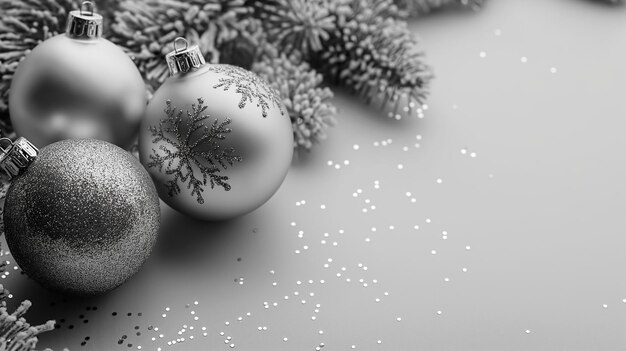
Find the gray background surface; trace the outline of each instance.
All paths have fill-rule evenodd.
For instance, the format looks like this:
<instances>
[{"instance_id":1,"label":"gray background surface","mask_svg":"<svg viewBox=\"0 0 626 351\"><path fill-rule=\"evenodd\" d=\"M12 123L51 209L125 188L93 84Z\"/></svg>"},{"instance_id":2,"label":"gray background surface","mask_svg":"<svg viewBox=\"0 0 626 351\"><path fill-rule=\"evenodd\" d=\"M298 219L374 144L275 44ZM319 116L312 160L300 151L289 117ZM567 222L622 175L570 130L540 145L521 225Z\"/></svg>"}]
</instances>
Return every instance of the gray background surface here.
<instances>
[{"instance_id":1,"label":"gray background surface","mask_svg":"<svg viewBox=\"0 0 626 351\"><path fill-rule=\"evenodd\" d=\"M626 237L626 168L624 164L626 145L626 8L579 0L526 1L492 0L481 13L441 13L410 23L420 38L437 75L424 117L394 121L341 91L334 100L340 109L339 125L331 130L328 140L295 162L282 188L264 207L238 220L216 224L195 222L164 207L160 244L144 269L130 281L106 296L85 300L65 299L45 291L12 269L2 281L17 298L30 298L36 306L29 320L64 319L59 330L42 335L40 346L81 350L211 350L231 349L248 350L313 350L323 342L326 350L495 350L622 350L626 348Z\"/></svg>"}]
</instances>

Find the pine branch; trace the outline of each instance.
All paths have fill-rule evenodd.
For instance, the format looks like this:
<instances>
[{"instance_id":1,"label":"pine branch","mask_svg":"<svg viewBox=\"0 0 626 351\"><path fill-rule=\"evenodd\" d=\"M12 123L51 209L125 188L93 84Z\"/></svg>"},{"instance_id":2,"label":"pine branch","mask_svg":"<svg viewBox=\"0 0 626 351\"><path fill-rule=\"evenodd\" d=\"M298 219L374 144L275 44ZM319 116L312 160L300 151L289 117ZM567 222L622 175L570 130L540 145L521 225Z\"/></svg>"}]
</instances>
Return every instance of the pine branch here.
<instances>
[{"instance_id":1,"label":"pine branch","mask_svg":"<svg viewBox=\"0 0 626 351\"><path fill-rule=\"evenodd\" d=\"M198 44L208 62L226 62L221 57L222 53L232 57L239 56L240 52L255 46L257 34L260 29L254 20L250 18L251 10L244 4L244 0L151 0L145 1L123 0L114 16L114 21L111 26L111 40L123 47L134 60L149 87L154 90L168 77L168 69L163 56L173 50L172 43L176 37L185 37L189 42ZM248 52L247 57L253 57Z\"/></svg>"},{"instance_id":2,"label":"pine branch","mask_svg":"<svg viewBox=\"0 0 626 351\"><path fill-rule=\"evenodd\" d=\"M399 15L398 9L391 0L343 0L339 1L321 0L274 0L268 1L250 0L257 17L267 21L262 21L267 33L275 33L269 36L269 41L282 43L281 50L302 55L312 66L323 74L326 82L346 86L368 103L380 103L382 107L389 110L389 116L398 119L405 115L417 112L428 92L428 85L432 75L430 68L423 63L422 53L417 42L408 29L405 21L397 20ZM313 6L328 8L328 13L322 23L333 22L332 26L319 27L315 30L302 30L316 21L315 15L322 12L308 11L310 18L305 18L303 13L295 14L294 9L309 8ZM290 42L296 38L307 44L298 45ZM313 43L321 42L321 50Z\"/></svg>"},{"instance_id":3,"label":"pine branch","mask_svg":"<svg viewBox=\"0 0 626 351\"><path fill-rule=\"evenodd\" d=\"M286 108L291 120L294 134L294 149L299 150L310 150L313 145L326 137L326 130L335 123L336 110L331 101L333 95L331 90L326 87L322 87L323 79L321 75L310 67L308 63L302 62L296 56L288 57L284 54L279 54L277 49L265 42L256 63L252 66L252 70L267 81L279 94Z\"/></svg>"},{"instance_id":4,"label":"pine branch","mask_svg":"<svg viewBox=\"0 0 626 351\"><path fill-rule=\"evenodd\" d=\"M409 18L421 16L440 9L451 7L455 7L468 8L474 10L479 10L487 0L394 0L395 5L398 7L400 18Z\"/></svg>"},{"instance_id":5,"label":"pine branch","mask_svg":"<svg viewBox=\"0 0 626 351\"><path fill-rule=\"evenodd\" d=\"M418 43L408 29L406 22L394 19L397 9L390 0L356 0L347 2L336 9L337 27L327 44L327 48L314 61L314 66L319 68L332 83L345 85L368 103L380 103L382 108L388 109L388 116L398 119L418 111L428 94L428 86L432 76L431 68L423 63L423 55Z\"/></svg>"}]
</instances>

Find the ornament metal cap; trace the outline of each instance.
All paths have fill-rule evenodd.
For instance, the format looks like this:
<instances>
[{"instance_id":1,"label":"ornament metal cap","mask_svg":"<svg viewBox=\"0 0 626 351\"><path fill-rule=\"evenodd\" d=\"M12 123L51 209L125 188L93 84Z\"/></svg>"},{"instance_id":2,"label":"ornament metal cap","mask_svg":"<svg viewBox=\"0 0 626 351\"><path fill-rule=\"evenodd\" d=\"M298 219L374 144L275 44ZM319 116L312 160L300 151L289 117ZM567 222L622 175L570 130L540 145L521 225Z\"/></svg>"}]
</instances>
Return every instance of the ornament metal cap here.
<instances>
[{"instance_id":1,"label":"ornament metal cap","mask_svg":"<svg viewBox=\"0 0 626 351\"><path fill-rule=\"evenodd\" d=\"M12 179L24 172L37 156L39 151L35 146L26 139L21 137L14 142L7 138L0 138L0 170L4 171L8 176ZM8 145L8 148L4 149L4 145Z\"/></svg>"},{"instance_id":2,"label":"ornament metal cap","mask_svg":"<svg viewBox=\"0 0 626 351\"><path fill-rule=\"evenodd\" d=\"M71 11L67 20L66 33L70 38L77 39L97 39L102 36L103 26L103 17L99 14L94 12L94 4L90 1L83 1L79 10Z\"/></svg>"},{"instance_id":3,"label":"ornament metal cap","mask_svg":"<svg viewBox=\"0 0 626 351\"><path fill-rule=\"evenodd\" d=\"M193 68L198 68L204 65L206 62L197 44L190 46L186 38L178 37L173 41L174 50L166 55L166 60L171 77L180 73L187 73ZM177 44L180 40L184 43L184 48L181 49L177 48Z\"/></svg>"}]
</instances>

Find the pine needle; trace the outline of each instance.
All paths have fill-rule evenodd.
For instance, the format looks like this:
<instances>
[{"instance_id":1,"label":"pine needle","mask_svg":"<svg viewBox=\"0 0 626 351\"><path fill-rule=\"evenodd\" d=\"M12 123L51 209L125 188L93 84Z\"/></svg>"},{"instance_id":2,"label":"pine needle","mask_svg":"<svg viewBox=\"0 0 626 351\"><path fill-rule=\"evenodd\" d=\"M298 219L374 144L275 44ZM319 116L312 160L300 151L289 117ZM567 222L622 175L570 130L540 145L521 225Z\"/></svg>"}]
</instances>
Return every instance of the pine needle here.
<instances>
[{"instance_id":1,"label":"pine needle","mask_svg":"<svg viewBox=\"0 0 626 351\"><path fill-rule=\"evenodd\" d=\"M323 0L272 0L270 1L253 1L257 16L261 19L270 41L281 44L280 49L293 54L299 54L324 76L326 82L347 87L366 102L379 104L388 111L388 116L398 119L416 113L428 94L428 86L432 76L431 70L423 61L423 55L418 43L408 29L406 22L397 19L400 15L392 0L343 0L339 1ZM312 7L324 8L326 11L312 11ZM312 23L322 23L313 29ZM307 12L295 12L305 8Z\"/></svg>"},{"instance_id":2,"label":"pine needle","mask_svg":"<svg viewBox=\"0 0 626 351\"><path fill-rule=\"evenodd\" d=\"M31 302L27 300L23 301L17 309L11 313L8 312L5 300L10 294L1 283L0 285L0 351L34 351L38 341L37 335L47 331L53 330L55 325L55 321L49 321L44 324L33 326L29 324L23 316L31 306ZM0 272L3 273L6 267L6 260L0 266ZM43 351L51 351L49 348Z\"/></svg>"},{"instance_id":3,"label":"pine needle","mask_svg":"<svg viewBox=\"0 0 626 351\"><path fill-rule=\"evenodd\" d=\"M305 62L301 62L297 57L289 57L283 53L279 54L277 49L270 44L266 43L263 51L251 69L270 84L280 95L291 119L294 136L294 149L299 150L310 150L313 145L326 138L326 130L335 124L336 109L332 104L331 100L333 96L332 91L326 87L322 87L323 77Z\"/></svg>"}]
</instances>

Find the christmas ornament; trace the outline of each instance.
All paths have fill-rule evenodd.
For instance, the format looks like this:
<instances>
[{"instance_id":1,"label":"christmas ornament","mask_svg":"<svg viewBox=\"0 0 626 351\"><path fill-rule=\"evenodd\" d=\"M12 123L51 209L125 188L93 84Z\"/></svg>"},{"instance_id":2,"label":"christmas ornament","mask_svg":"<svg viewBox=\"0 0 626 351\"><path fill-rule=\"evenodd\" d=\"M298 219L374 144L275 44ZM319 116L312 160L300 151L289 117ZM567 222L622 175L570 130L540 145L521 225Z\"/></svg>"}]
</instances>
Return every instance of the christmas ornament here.
<instances>
[{"instance_id":1,"label":"christmas ornament","mask_svg":"<svg viewBox=\"0 0 626 351\"><path fill-rule=\"evenodd\" d=\"M85 295L102 293L120 285L137 271L149 255L158 233L160 216L159 203L155 187L146 171L134 157L120 148L107 142L93 139L77 139L60 141L47 146L38 154L36 147L22 137L0 153L0 168L14 179L7 193L4 211L6 241L18 265L32 278L47 287L69 293ZM10 140L2 139L3 143L10 144Z\"/></svg>"},{"instance_id":2,"label":"christmas ornament","mask_svg":"<svg viewBox=\"0 0 626 351\"><path fill-rule=\"evenodd\" d=\"M19 65L13 77L9 95L9 111L12 124L17 134L24 136L37 146L41 147L58 140L73 138L96 138L114 143L125 148L134 140L146 103L145 87L142 78L131 59L118 47L102 37L102 16L93 12L93 5L87 1L82 4L81 9L70 12L65 33L46 40L33 49Z\"/></svg>"},{"instance_id":3,"label":"christmas ornament","mask_svg":"<svg viewBox=\"0 0 626 351\"><path fill-rule=\"evenodd\" d=\"M174 42L175 50L167 55L166 59L171 75L155 93L146 110L146 116L140 129L139 140L139 151L141 161L153 178L161 199L178 211L203 220L219 220L232 218L252 211L264 203L275 193L285 177L291 162L293 151L293 134L289 117L276 91L256 75L239 67L222 64L206 64L197 45L189 47L186 39L178 38ZM176 48L183 43L185 48Z\"/></svg>"}]
</instances>

